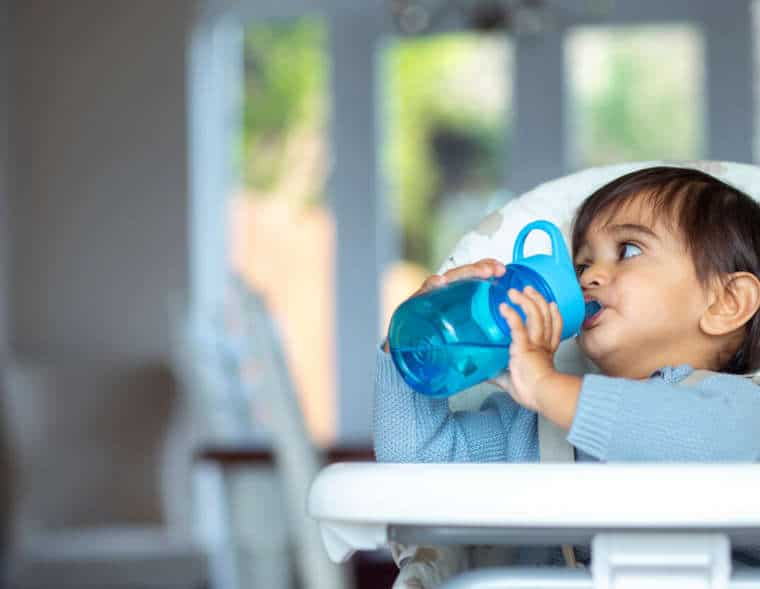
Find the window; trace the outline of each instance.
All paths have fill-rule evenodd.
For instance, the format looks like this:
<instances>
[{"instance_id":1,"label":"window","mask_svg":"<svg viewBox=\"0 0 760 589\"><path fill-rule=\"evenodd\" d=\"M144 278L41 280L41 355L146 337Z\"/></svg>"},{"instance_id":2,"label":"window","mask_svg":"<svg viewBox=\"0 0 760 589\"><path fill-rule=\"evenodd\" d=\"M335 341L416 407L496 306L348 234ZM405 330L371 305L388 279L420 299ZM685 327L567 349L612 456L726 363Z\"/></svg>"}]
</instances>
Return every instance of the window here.
<instances>
[{"instance_id":1,"label":"window","mask_svg":"<svg viewBox=\"0 0 760 589\"><path fill-rule=\"evenodd\" d=\"M638 27L591 27L574 29L568 34L566 42L566 59L571 100L570 131L571 165L575 168L629 161L656 159L681 160L699 159L703 153L703 52L701 35L695 27L684 25Z\"/></svg>"},{"instance_id":2,"label":"window","mask_svg":"<svg viewBox=\"0 0 760 589\"><path fill-rule=\"evenodd\" d=\"M505 35L468 33L458 33L392 41L386 45L382 58L382 77L386 128L383 155L383 168L396 230L399 237L401 258L386 271L383 284L383 331L387 330L390 315L397 305L417 288L425 276L436 270L462 235L480 221L488 212L502 206L511 195L504 187L508 146L511 85L511 47Z\"/></svg>"},{"instance_id":3,"label":"window","mask_svg":"<svg viewBox=\"0 0 760 589\"><path fill-rule=\"evenodd\" d=\"M288 363L311 434L319 444L328 444L335 434L335 410L333 362L334 232L334 217L325 205L327 105L327 83L326 28L321 20L306 18L248 25L244 30L244 95L242 125L235 142L240 187L228 200L228 249L230 269L251 287L262 293L280 328Z\"/></svg>"},{"instance_id":4,"label":"window","mask_svg":"<svg viewBox=\"0 0 760 589\"><path fill-rule=\"evenodd\" d=\"M652 0L569 7L541 3L537 21L515 34L476 32L466 10L447 10L411 29L425 33L402 37L386 3L320 3L287 0L271 3L231 0L222 4L208 3L203 43L193 45L191 104L193 296L198 307L214 307L230 268L265 295L278 320L309 427L318 443L329 444L335 438L366 443L371 427L373 348L393 309L439 266L458 239L492 209L511 199L510 187L521 192L573 169L625 160L719 158L748 161L752 105L747 63L751 53L745 3L670 3ZM245 86L245 102L240 110L238 87ZM232 189L232 161L239 179Z\"/></svg>"}]
</instances>

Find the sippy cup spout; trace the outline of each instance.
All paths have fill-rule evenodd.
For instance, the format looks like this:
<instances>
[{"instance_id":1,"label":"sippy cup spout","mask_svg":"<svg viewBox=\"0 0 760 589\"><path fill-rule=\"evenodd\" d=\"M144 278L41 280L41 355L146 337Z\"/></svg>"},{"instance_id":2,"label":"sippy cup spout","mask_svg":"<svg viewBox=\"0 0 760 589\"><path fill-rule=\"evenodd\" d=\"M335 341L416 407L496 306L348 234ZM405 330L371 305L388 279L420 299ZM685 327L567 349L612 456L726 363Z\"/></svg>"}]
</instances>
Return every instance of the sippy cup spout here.
<instances>
[{"instance_id":1,"label":"sippy cup spout","mask_svg":"<svg viewBox=\"0 0 760 589\"><path fill-rule=\"evenodd\" d=\"M589 318L596 314L601 308L601 304L593 299L592 301L585 303L585 319Z\"/></svg>"}]
</instances>

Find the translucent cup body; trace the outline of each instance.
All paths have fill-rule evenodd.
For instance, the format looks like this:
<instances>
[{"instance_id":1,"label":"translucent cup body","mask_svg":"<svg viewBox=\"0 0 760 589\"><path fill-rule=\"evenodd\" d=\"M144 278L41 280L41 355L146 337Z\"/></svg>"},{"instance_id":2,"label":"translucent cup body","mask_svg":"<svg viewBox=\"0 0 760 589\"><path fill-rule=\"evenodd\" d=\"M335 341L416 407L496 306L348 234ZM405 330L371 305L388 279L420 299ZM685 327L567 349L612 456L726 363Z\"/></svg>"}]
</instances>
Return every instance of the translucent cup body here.
<instances>
[{"instance_id":1,"label":"translucent cup body","mask_svg":"<svg viewBox=\"0 0 760 589\"><path fill-rule=\"evenodd\" d=\"M525 319L521 309L508 300L507 292L511 287L521 291L528 285L534 286L549 302L554 300L553 295L539 275L524 267L508 266L504 277L489 279L465 279L407 300L394 312L389 331L390 352L397 368L409 386L420 393L435 397L446 397L497 375L509 366L510 330L499 311L499 305L504 302L511 306Z\"/></svg>"}]
</instances>

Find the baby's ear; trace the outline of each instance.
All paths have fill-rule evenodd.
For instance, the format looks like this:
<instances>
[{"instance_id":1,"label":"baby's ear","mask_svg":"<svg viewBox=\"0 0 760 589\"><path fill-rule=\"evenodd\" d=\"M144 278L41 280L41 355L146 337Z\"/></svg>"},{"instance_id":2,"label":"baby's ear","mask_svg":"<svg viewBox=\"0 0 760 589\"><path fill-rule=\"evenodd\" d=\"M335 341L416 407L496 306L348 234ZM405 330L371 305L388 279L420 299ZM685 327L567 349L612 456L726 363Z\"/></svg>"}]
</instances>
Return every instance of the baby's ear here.
<instances>
[{"instance_id":1,"label":"baby's ear","mask_svg":"<svg viewBox=\"0 0 760 589\"><path fill-rule=\"evenodd\" d=\"M760 280L753 274L746 272L737 272L729 275L715 284L712 294L713 300L704 313L700 321L700 327L702 331L710 335L721 335L728 334L740 328L750 321L760 307Z\"/></svg>"}]
</instances>

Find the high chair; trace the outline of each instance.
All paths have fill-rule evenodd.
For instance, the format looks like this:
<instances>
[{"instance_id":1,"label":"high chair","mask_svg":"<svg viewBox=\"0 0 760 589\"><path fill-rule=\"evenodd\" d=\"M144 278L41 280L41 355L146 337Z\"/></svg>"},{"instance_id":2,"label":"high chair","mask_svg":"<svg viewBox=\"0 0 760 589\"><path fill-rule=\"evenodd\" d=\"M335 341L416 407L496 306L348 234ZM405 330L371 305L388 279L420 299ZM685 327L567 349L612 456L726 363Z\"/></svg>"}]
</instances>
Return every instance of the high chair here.
<instances>
[{"instance_id":1,"label":"high chair","mask_svg":"<svg viewBox=\"0 0 760 589\"><path fill-rule=\"evenodd\" d=\"M446 589L547 588L716 588L760 586L760 568L732 565L732 549L760 545L760 469L752 464L557 464L573 460L563 431L539 419L540 464L335 464L321 471L313 483L309 496L309 514L320 522L324 545L331 559L341 563L358 550L375 550L392 542L419 545L563 545L590 546L590 567L503 567L474 570L455 576L443 585ZM605 183L630 171L658 165L675 165L700 169L746 192L754 198L760 199L760 166L721 162L660 162L652 161L588 169L542 185L505 205L464 236L438 272L486 257L510 256L518 231L528 223L541 217L555 223L567 237L573 213L583 199ZM555 359L560 371L578 374L596 371L582 356L571 338L561 344ZM472 389L450 398L452 410L478 406L484 391ZM547 236L534 231L524 246L526 256L550 250Z\"/></svg>"}]
</instances>

